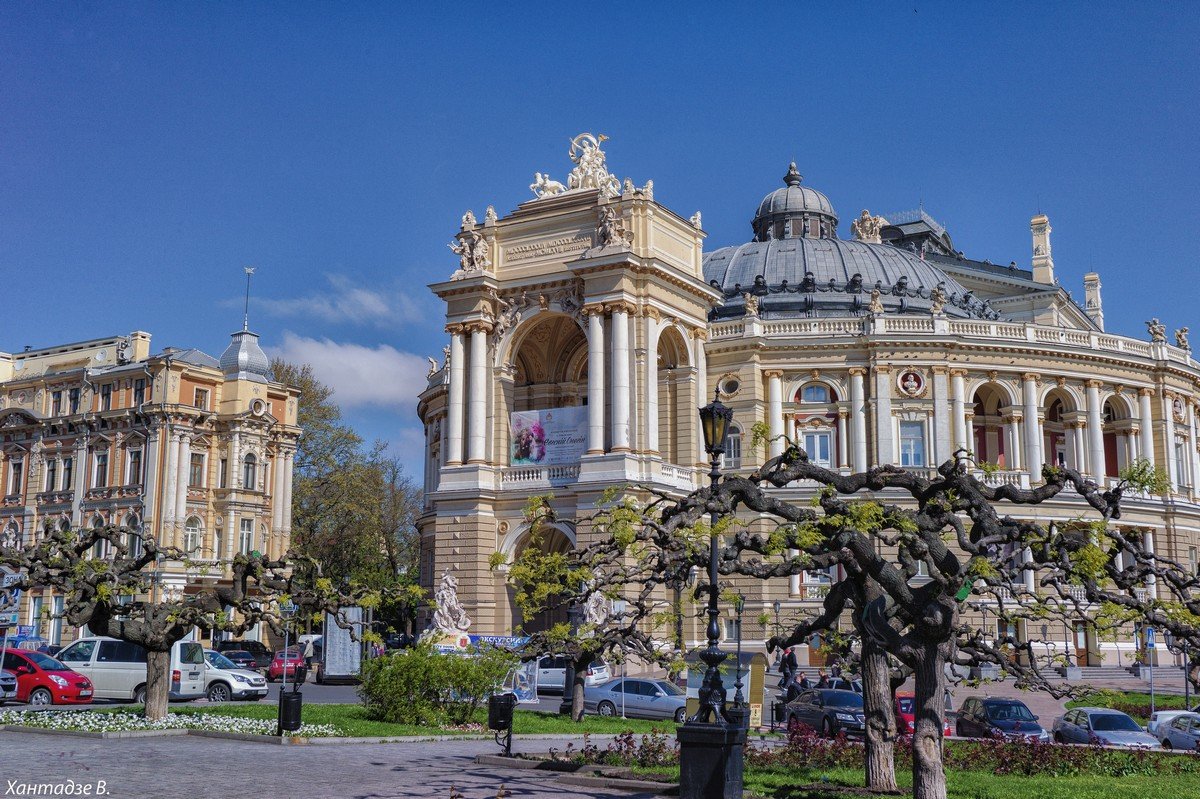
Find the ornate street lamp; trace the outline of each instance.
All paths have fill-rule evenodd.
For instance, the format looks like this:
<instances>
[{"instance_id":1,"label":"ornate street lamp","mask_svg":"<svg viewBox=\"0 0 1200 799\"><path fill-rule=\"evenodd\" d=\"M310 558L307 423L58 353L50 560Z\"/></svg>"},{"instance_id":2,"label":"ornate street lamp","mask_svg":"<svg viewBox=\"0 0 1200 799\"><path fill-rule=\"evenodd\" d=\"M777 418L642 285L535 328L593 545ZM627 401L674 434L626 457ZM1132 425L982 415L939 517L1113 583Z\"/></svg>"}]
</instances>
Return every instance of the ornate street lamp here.
<instances>
[{"instance_id":1,"label":"ornate street lamp","mask_svg":"<svg viewBox=\"0 0 1200 799\"><path fill-rule=\"evenodd\" d=\"M699 711L689 722L704 723L711 719L716 723L726 726L725 709L725 693L720 674L720 665L727 656L718 646L720 634L718 601L719 597L718 542L715 530L718 520L718 513L713 510L710 514L710 534L709 565L707 646L700 654L700 659L708 666L699 694ZM699 409L701 425L706 453L710 456L710 496L714 496L720 481L719 462L725 450L726 436L732 420L733 411L719 401L719 388L715 392L713 402Z\"/></svg>"},{"instance_id":2,"label":"ornate street lamp","mask_svg":"<svg viewBox=\"0 0 1200 799\"><path fill-rule=\"evenodd\" d=\"M742 617L745 605L745 595L740 592L735 597L734 606L737 622L736 634L737 638L737 673L735 685L734 706L740 708L745 704L742 689L743 685L742 681L741 662Z\"/></svg>"}]
</instances>

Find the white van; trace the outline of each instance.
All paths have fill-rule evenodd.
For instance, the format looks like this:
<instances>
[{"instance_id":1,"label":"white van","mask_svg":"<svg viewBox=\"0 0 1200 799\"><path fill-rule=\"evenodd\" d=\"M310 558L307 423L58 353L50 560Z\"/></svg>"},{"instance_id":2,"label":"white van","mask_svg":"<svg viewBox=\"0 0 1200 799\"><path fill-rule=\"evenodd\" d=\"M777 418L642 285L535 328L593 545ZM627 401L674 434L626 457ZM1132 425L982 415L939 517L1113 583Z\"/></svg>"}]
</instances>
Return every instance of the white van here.
<instances>
[{"instance_id":1,"label":"white van","mask_svg":"<svg viewBox=\"0 0 1200 799\"><path fill-rule=\"evenodd\" d=\"M94 698L145 702L147 652L140 645L106 637L87 637L76 641L58 653L57 658L71 669L88 677L94 685ZM178 641L172 647L169 697L173 701L188 701L205 697L205 666L203 644L193 641Z\"/></svg>"}]
</instances>

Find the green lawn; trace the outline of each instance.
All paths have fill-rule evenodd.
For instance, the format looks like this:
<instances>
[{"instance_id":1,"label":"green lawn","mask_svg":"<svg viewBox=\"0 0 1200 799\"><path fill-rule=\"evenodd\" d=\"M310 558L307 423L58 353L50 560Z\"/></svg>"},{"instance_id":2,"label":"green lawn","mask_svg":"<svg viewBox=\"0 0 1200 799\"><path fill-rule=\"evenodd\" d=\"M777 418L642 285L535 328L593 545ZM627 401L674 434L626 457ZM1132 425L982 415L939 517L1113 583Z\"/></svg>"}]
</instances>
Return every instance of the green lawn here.
<instances>
[{"instance_id":1,"label":"green lawn","mask_svg":"<svg viewBox=\"0 0 1200 799\"><path fill-rule=\"evenodd\" d=\"M1200 796L1200 776L1127 776L1115 781L1112 777L1090 776L1055 777L999 776L982 772L948 771L947 775L948 799L1012 799L1016 797L1043 799L1177 799ZM747 795L777 799L846 799L842 787L861 788L864 776L861 769L791 770L768 770L748 768L745 773L745 788ZM650 776L666 776L678 780L678 769L635 768L630 771ZM897 775L902 790L911 789L911 772L902 772Z\"/></svg>"},{"instance_id":2,"label":"green lawn","mask_svg":"<svg viewBox=\"0 0 1200 799\"><path fill-rule=\"evenodd\" d=\"M395 724L368 719L361 704L305 704L302 711L302 722L313 724L329 724L341 729L347 737L378 737L453 734L472 734L472 731L450 730L440 727ZM528 711L516 711L514 715L514 734L547 734L620 733L624 732L645 733L656 729L674 735L675 725L669 721L654 721L586 716L582 722L576 723L566 717ZM231 703L205 707L172 708L172 712L222 715L241 718L276 719L277 707L274 703ZM475 722L486 725L486 708L476 712Z\"/></svg>"}]
</instances>

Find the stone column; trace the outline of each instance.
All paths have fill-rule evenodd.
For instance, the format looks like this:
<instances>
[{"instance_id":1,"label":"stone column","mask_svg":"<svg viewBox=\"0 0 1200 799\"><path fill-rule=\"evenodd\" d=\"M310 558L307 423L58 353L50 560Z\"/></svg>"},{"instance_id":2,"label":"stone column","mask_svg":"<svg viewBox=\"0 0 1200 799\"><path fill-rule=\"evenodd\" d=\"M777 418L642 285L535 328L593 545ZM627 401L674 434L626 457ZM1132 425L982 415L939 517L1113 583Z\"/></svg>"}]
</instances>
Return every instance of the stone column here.
<instances>
[{"instance_id":1,"label":"stone column","mask_svg":"<svg viewBox=\"0 0 1200 799\"><path fill-rule=\"evenodd\" d=\"M1163 413L1165 421L1164 444L1165 459L1167 471L1172 491L1177 491L1179 487L1178 474L1178 467L1175 446L1175 422L1173 408L1174 394L1163 391Z\"/></svg>"},{"instance_id":2,"label":"stone column","mask_svg":"<svg viewBox=\"0 0 1200 799\"><path fill-rule=\"evenodd\" d=\"M146 473L143 497L143 526L145 535L154 536L157 519L158 464L159 458L160 428L153 423L148 431L145 455L146 461Z\"/></svg>"},{"instance_id":3,"label":"stone column","mask_svg":"<svg viewBox=\"0 0 1200 799\"><path fill-rule=\"evenodd\" d=\"M854 449L854 456L852 464L853 471L858 472L866 471L868 467L867 440L866 433L866 409L864 391L864 377L866 370L860 367L853 367L849 370L850 376L850 400L851 436Z\"/></svg>"},{"instance_id":4,"label":"stone column","mask_svg":"<svg viewBox=\"0 0 1200 799\"><path fill-rule=\"evenodd\" d=\"M708 403L711 396L708 389L706 352L705 347L707 332L706 328L701 327L692 330L694 361L697 367L696 384L697 394L695 400L697 409L704 406ZM704 463L707 458L704 448L703 435L697 430L696 440L698 463ZM694 411L690 416L692 428L696 430L697 416Z\"/></svg>"},{"instance_id":5,"label":"stone column","mask_svg":"<svg viewBox=\"0 0 1200 799\"><path fill-rule=\"evenodd\" d=\"M285 472L283 490L284 501L283 508L283 529L285 534L290 534L291 530L292 514L292 487L295 450L291 449L287 449L285 457Z\"/></svg>"},{"instance_id":6,"label":"stone column","mask_svg":"<svg viewBox=\"0 0 1200 799\"><path fill-rule=\"evenodd\" d=\"M1099 391L1102 384L1099 380L1088 380L1086 384L1088 453L1089 465L1089 472L1098 482L1102 482L1106 472L1103 433L1103 417Z\"/></svg>"},{"instance_id":7,"label":"stone column","mask_svg":"<svg viewBox=\"0 0 1200 799\"><path fill-rule=\"evenodd\" d=\"M965 379L966 371L959 369L950 370L952 402L951 408L953 421L952 430L952 451L960 448L973 451L974 447L967 434L965 410L968 403L965 394Z\"/></svg>"},{"instance_id":8,"label":"stone column","mask_svg":"<svg viewBox=\"0 0 1200 799\"><path fill-rule=\"evenodd\" d=\"M228 483L229 487L234 489L241 488L242 472L240 467L241 455L241 439L240 432L235 430L232 434L229 452L229 458L231 474L228 475Z\"/></svg>"},{"instance_id":9,"label":"stone column","mask_svg":"<svg viewBox=\"0 0 1200 799\"><path fill-rule=\"evenodd\" d=\"M932 384L933 406L932 431L930 453L932 454L931 463L935 465L950 458L954 450L958 434L958 426L960 418L957 407L951 420L948 373L944 367L936 366L932 368L933 375ZM954 402L961 406L956 393Z\"/></svg>"},{"instance_id":10,"label":"stone column","mask_svg":"<svg viewBox=\"0 0 1200 799\"><path fill-rule=\"evenodd\" d=\"M178 503L179 463L179 451L181 434L176 431L170 430L167 447L166 482L166 491L163 503L163 533L162 537L164 541L173 541L173 534L170 530L175 527ZM236 473L236 461L234 467Z\"/></svg>"},{"instance_id":11,"label":"stone column","mask_svg":"<svg viewBox=\"0 0 1200 799\"><path fill-rule=\"evenodd\" d=\"M646 348L644 385L645 401L645 450L653 454L659 451L659 387L657 363L657 312L648 308L644 317L643 332Z\"/></svg>"},{"instance_id":12,"label":"stone column","mask_svg":"<svg viewBox=\"0 0 1200 799\"><path fill-rule=\"evenodd\" d=\"M885 365L876 365L875 370L876 378L875 382L876 442L876 464L880 465L896 463L896 445L891 406L891 368Z\"/></svg>"},{"instance_id":13,"label":"stone column","mask_svg":"<svg viewBox=\"0 0 1200 799\"><path fill-rule=\"evenodd\" d=\"M219 560L226 560L231 558L236 551L237 542L236 539L239 529L237 522L235 510L231 506L227 506L226 513L226 532L222 539L220 548L215 554L215 558Z\"/></svg>"},{"instance_id":14,"label":"stone column","mask_svg":"<svg viewBox=\"0 0 1200 799\"><path fill-rule=\"evenodd\" d=\"M1152 530L1146 530L1143 534L1143 547L1147 555L1151 556L1152 563L1155 552L1155 548L1154 535ZM1146 586L1152 599L1157 599L1156 582L1156 577L1153 573L1146 576Z\"/></svg>"},{"instance_id":15,"label":"stone column","mask_svg":"<svg viewBox=\"0 0 1200 799\"><path fill-rule=\"evenodd\" d=\"M1036 592L1036 573L1034 569L1028 568L1023 571L1025 589L1030 593ZM1022 562L1026 564L1032 564L1034 559L1031 548L1027 547L1022 550Z\"/></svg>"},{"instance_id":16,"label":"stone column","mask_svg":"<svg viewBox=\"0 0 1200 799\"><path fill-rule=\"evenodd\" d=\"M611 311L612 325L612 374L611 378L612 392L612 451L626 452L630 451L630 375L629 306L624 303L613 304Z\"/></svg>"},{"instance_id":17,"label":"stone column","mask_svg":"<svg viewBox=\"0 0 1200 799\"><path fill-rule=\"evenodd\" d=\"M467 463L484 463L486 458L487 394L489 387L487 364L487 340L488 330L484 324L476 323L470 330L469 394L467 403L468 411L467 438Z\"/></svg>"},{"instance_id":18,"label":"stone column","mask_svg":"<svg viewBox=\"0 0 1200 799\"><path fill-rule=\"evenodd\" d=\"M272 517L271 526L273 536L279 536L283 527L284 497L285 458L282 447L278 447L275 454L274 462L273 485L271 494L272 510Z\"/></svg>"},{"instance_id":19,"label":"stone column","mask_svg":"<svg viewBox=\"0 0 1200 799\"><path fill-rule=\"evenodd\" d=\"M602 454L605 450L605 350L603 312L601 306L590 306L584 309L588 319L588 413L589 425L588 454Z\"/></svg>"},{"instance_id":20,"label":"stone column","mask_svg":"<svg viewBox=\"0 0 1200 799\"><path fill-rule=\"evenodd\" d=\"M1152 408L1151 399L1153 393L1153 389L1142 387L1139 391L1139 408L1140 440L1141 450L1140 457L1154 465L1155 461Z\"/></svg>"},{"instance_id":21,"label":"stone column","mask_svg":"<svg viewBox=\"0 0 1200 799\"><path fill-rule=\"evenodd\" d=\"M461 325L451 325L446 328L451 335L449 362L450 366L447 419L448 436L446 460L446 466L457 466L462 464L464 451L464 429L465 355L464 336Z\"/></svg>"},{"instance_id":22,"label":"stone column","mask_svg":"<svg viewBox=\"0 0 1200 799\"><path fill-rule=\"evenodd\" d=\"M782 383L783 372L779 370L767 370L762 373L768 383L768 420L771 439L769 450L770 457L780 456L784 450L784 442L782 437L785 433L783 414Z\"/></svg>"},{"instance_id":23,"label":"stone column","mask_svg":"<svg viewBox=\"0 0 1200 799\"><path fill-rule=\"evenodd\" d=\"M1037 396L1037 386L1038 374L1026 373L1023 377L1024 418L1025 430L1025 456L1024 460L1032 482L1040 481L1043 462L1042 451L1042 433L1039 418L1039 408Z\"/></svg>"},{"instance_id":24,"label":"stone column","mask_svg":"<svg viewBox=\"0 0 1200 799\"><path fill-rule=\"evenodd\" d=\"M1193 496L1200 492L1200 453L1197 449L1198 422L1195 407L1189 400L1187 405L1188 415L1189 440L1188 447L1190 466L1190 480Z\"/></svg>"},{"instance_id":25,"label":"stone column","mask_svg":"<svg viewBox=\"0 0 1200 799\"><path fill-rule=\"evenodd\" d=\"M843 408L839 408L837 422L837 468L844 468L849 465L848 458L847 423L849 412Z\"/></svg>"},{"instance_id":26,"label":"stone column","mask_svg":"<svg viewBox=\"0 0 1200 799\"><path fill-rule=\"evenodd\" d=\"M181 433L179 448L177 488L175 498L175 516L177 528L184 524L187 511L186 507L190 465L190 439L188 435ZM177 546L181 545L180 535L177 530L174 536Z\"/></svg>"},{"instance_id":27,"label":"stone column","mask_svg":"<svg viewBox=\"0 0 1200 799\"><path fill-rule=\"evenodd\" d=\"M1022 468L1021 450L1019 426L1020 417L1012 412L1004 421L1007 433L1006 452L1008 462L1006 466L1008 470L1018 470Z\"/></svg>"}]
</instances>

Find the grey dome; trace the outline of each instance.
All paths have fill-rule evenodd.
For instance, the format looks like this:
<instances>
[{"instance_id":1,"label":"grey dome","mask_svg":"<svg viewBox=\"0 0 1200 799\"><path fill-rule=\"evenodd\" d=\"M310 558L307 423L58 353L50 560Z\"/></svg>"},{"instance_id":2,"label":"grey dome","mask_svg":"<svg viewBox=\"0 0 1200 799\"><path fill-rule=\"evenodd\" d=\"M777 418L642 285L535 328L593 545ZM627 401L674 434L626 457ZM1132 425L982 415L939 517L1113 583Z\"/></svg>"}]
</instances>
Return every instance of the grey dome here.
<instances>
[{"instance_id":1,"label":"grey dome","mask_svg":"<svg viewBox=\"0 0 1200 799\"><path fill-rule=\"evenodd\" d=\"M219 362L221 370L228 378L248 380L263 383L269 382L270 361L258 343L258 335L247 330L243 330L232 334L231 342L221 357Z\"/></svg>"},{"instance_id":2,"label":"grey dome","mask_svg":"<svg viewBox=\"0 0 1200 799\"><path fill-rule=\"evenodd\" d=\"M998 318L998 314L936 266L906 250L889 245L836 239L803 237L752 242L716 250L704 256L703 269L705 280L725 294L725 304L712 312L715 319L744 315L743 293L758 294L760 314L763 318L780 318L866 314L872 289L879 288L886 313L931 312L931 292L939 285L947 298L942 312L955 318Z\"/></svg>"},{"instance_id":3,"label":"grey dome","mask_svg":"<svg viewBox=\"0 0 1200 799\"><path fill-rule=\"evenodd\" d=\"M756 220L778 214L791 214L807 212L838 218L836 213L827 197L819 191L801 185L802 178L793 162L784 178L784 186L766 195L760 203L756 213Z\"/></svg>"}]
</instances>

